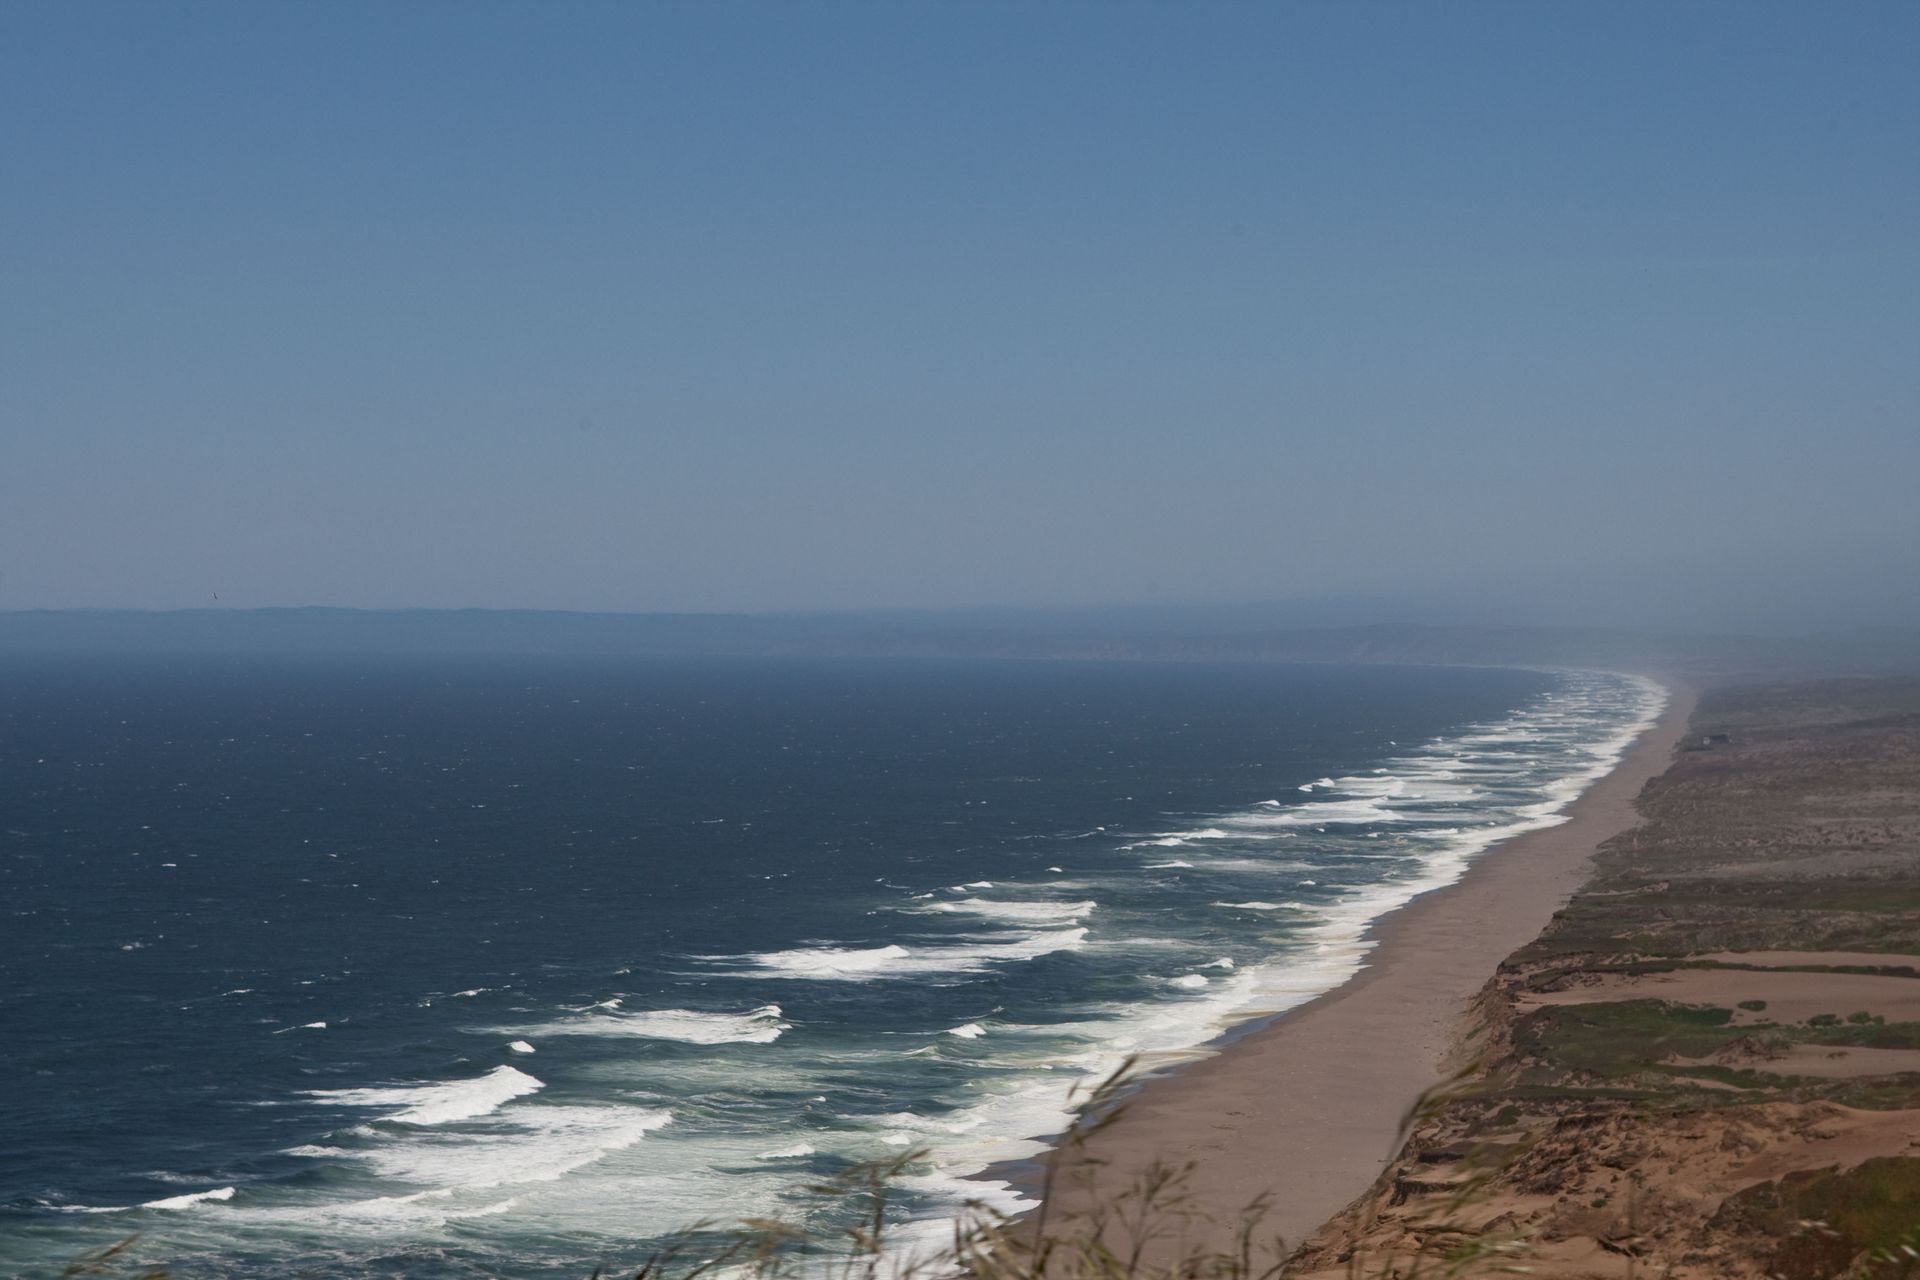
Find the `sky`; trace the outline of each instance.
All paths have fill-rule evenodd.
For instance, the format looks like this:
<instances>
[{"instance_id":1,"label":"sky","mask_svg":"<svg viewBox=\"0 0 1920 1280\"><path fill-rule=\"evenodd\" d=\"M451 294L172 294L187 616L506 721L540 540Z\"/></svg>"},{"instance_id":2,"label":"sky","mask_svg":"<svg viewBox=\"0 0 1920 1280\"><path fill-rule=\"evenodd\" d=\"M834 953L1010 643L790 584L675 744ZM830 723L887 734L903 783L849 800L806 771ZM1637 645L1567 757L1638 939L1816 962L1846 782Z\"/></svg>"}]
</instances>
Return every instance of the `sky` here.
<instances>
[{"instance_id":1,"label":"sky","mask_svg":"<svg viewBox=\"0 0 1920 1280\"><path fill-rule=\"evenodd\" d=\"M1383 615L1771 630L1920 620L1920 7L1900 4L765 3L8 3L0 26L0 608L333 605L719 611L1362 598Z\"/></svg>"}]
</instances>

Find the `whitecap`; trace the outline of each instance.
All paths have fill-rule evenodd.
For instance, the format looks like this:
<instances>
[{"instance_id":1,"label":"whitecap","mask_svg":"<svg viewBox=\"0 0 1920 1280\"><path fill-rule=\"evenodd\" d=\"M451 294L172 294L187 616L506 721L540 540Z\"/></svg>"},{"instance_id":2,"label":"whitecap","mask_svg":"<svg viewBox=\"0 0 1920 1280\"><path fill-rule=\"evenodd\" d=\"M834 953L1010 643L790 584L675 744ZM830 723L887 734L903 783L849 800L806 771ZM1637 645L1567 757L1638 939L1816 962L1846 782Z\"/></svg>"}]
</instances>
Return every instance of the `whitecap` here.
<instances>
[{"instance_id":1,"label":"whitecap","mask_svg":"<svg viewBox=\"0 0 1920 1280\"><path fill-rule=\"evenodd\" d=\"M308 1095L329 1105L399 1108L382 1118L392 1122L429 1126L476 1118L496 1111L508 1101L542 1089L545 1083L512 1067L503 1065L475 1079L434 1084L416 1084L396 1087L307 1091Z\"/></svg>"},{"instance_id":2,"label":"whitecap","mask_svg":"<svg viewBox=\"0 0 1920 1280\"><path fill-rule=\"evenodd\" d=\"M791 1027L781 1019L781 1007L770 1003L744 1013L733 1013L679 1009L622 1012L615 1009L617 1000L590 1007L572 1018L505 1030L536 1038L544 1036L630 1036L702 1045L737 1043L769 1044Z\"/></svg>"},{"instance_id":3,"label":"whitecap","mask_svg":"<svg viewBox=\"0 0 1920 1280\"><path fill-rule=\"evenodd\" d=\"M607 1155L638 1143L646 1134L671 1122L671 1112L620 1105L534 1105L508 1111L483 1130L437 1130L426 1133L372 1133L366 1147L342 1153L382 1177L431 1189L407 1196L378 1198L288 1212L289 1219L325 1221L413 1216L409 1204L420 1199L443 1199L460 1190L552 1182ZM433 1217L447 1216L446 1210L435 1210Z\"/></svg>"},{"instance_id":4,"label":"whitecap","mask_svg":"<svg viewBox=\"0 0 1920 1280\"><path fill-rule=\"evenodd\" d=\"M1325 801L1306 804L1275 812L1242 814L1230 820L1236 825L1255 828L1321 826L1332 823L1343 824L1390 823L1406 821L1406 817L1371 798L1346 801Z\"/></svg>"},{"instance_id":5,"label":"whitecap","mask_svg":"<svg viewBox=\"0 0 1920 1280\"><path fill-rule=\"evenodd\" d=\"M1016 933L1007 941L983 941L956 945L907 947L895 943L869 949L826 946L798 948L733 957L749 966L747 971L781 978L860 981L931 974L960 974L980 972L994 962L1030 960L1059 951L1079 949L1088 931L1083 927Z\"/></svg>"},{"instance_id":6,"label":"whitecap","mask_svg":"<svg viewBox=\"0 0 1920 1280\"><path fill-rule=\"evenodd\" d=\"M996 901L970 897L962 900L936 902L910 910L947 914L968 914L1033 925L1069 924L1095 909L1097 904L1091 900L1067 902L1033 901Z\"/></svg>"},{"instance_id":7,"label":"whitecap","mask_svg":"<svg viewBox=\"0 0 1920 1280\"><path fill-rule=\"evenodd\" d=\"M230 1201L236 1193L236 1187L228 1186L212 1190L175 1196L143 1203L139 1207L149 1209L176 1210L189 1208L202 1203Z\"/></svg>"}]
</instances>

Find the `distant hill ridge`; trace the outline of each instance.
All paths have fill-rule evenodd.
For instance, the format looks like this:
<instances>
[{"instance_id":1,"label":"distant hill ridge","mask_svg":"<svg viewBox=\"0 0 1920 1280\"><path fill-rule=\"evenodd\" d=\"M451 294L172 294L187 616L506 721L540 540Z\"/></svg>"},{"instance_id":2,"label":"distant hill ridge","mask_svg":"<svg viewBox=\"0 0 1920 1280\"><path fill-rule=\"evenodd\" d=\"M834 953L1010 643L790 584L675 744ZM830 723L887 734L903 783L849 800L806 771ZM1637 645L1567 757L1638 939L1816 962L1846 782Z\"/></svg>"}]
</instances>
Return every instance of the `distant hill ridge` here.
<instances>
[{"instance_id":1,"label":"distant hill ridge","mask_svg":"<svg viewBox=\"0 0 1920 1280\"><path fill-rule=\"evenodd\" d=\"M634 614L525 610L447 609L370 610L311 608L127 610L41 610L0 612L0 653L579 654L682 656L874 656L1286 661L1509 665L1577 665L1683 673L1693 670L1759 675L1807 671L1920 671L1920 628L1872 628L1797 637L1705 636L1588 628L1380 624L1342 627L1178 632L1093 626L1068 614L1051 626L1043 613L1019 626L937 614Z\"/></svg>"}]
</instances>

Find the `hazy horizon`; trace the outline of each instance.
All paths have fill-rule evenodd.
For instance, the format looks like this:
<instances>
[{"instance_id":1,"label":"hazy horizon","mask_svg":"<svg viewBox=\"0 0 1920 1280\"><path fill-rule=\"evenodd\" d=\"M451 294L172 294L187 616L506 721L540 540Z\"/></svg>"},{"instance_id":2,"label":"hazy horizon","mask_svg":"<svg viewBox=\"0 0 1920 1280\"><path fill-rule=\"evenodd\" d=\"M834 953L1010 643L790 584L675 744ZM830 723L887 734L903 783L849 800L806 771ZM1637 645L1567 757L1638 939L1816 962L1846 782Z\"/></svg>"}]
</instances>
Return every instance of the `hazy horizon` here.
<instances>
[{"instance_id":1,"label":"hazy horizon","mask_svg":"<svg viewBox=\"0 0 1920 1280\"><path fill-rule=\"evenodd\" d=\"M14 197L0 207L0 609L301 606L530 608L644 613L1053 608L1266 609L1315 624L1469 622L1777 633L1920 622L1920 428L1920 247L1920 96L1907 65L1920 25L1911 5L1591 8L1056 5L453 6L15 3L0 13L0 152Z\"/></svg>"}]
</instances>

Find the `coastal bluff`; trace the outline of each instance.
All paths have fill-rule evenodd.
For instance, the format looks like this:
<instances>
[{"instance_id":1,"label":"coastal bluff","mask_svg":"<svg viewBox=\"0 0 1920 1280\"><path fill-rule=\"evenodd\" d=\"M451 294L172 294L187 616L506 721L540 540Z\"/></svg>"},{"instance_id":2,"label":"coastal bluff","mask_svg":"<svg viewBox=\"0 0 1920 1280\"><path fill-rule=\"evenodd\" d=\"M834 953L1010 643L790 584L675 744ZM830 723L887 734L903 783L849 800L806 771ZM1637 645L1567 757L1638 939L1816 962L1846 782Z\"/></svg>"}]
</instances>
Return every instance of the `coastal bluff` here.
<instances>
[{"instance_id":1,"label":"coastal bluff","mask_svg":"<svg viewBox=\"0 0 1920 1280\"><path fill-rule=\"evenodd\" d=\"M1287 1268L1291 1275L1477 1274L1520 1269L1546 1276L1818 1277L1907 1274L1892 1260L1920 1227L1920 680L1860 679L1712 689L1700 699L1674 762L1637 797L1642 822L1601 845L1589 880L1536 939L1512 953L1479 995L1453 1049L1456 1082L1425 1099L1399 1152L1369 1191L1311 1238Z\"/></svg>"}]
</instances>

